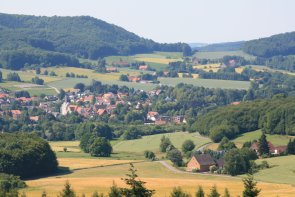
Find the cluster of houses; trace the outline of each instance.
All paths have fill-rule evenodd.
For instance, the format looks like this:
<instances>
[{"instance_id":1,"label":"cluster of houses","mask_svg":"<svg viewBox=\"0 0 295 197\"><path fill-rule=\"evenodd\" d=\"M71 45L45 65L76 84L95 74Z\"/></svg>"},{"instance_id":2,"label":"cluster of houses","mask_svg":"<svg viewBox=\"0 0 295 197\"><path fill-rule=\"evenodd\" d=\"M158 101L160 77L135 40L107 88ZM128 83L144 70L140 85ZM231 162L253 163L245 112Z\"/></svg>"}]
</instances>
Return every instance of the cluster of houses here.
<instances>
[{"instance_id":1,"label":"cluster of houses","mask_svg":"<svg viewBox=\"0 0 295 197\"><path fill-rule=\"evenodd\" d=\"M90 118L96 116L104 116L106 115L110 117L115 116L113 112L119 104L124 105L128 105L128 108L135 110L141 110L144 106L148 106L152 105L152 97L160 94L162 90L153 90L146 92L149 97L145 102L140 101L134 104L128 101L128 94L119 92L117 94L110 92L98 95L95 95L88 91L83 92L79 92L79 90L72 90L71 92L67 92L59 110L56 109L56 104L62 102L55 96L47 96L41 100L39 97L34 97L28 98L24 97L16 98L6 93L0 93L0 108L4 110L0 111L0 115L6 115L4 109L10 109L11 104L15 101L19 101L19 103L29 109L38 108L57 117L58 116L62 116L73 113L78 113L86 118ZM150 124L163 125L171 123L175 124L179 124L186 123L185 116L164 116L160 114L156 111L149 111L144 119L145 124ZM22 111L18 110L9 110L9 114L13 119L17 120L21 117ZM33 121L38 121L39 117L29 117Z\"/></svg>"}]
</instances>

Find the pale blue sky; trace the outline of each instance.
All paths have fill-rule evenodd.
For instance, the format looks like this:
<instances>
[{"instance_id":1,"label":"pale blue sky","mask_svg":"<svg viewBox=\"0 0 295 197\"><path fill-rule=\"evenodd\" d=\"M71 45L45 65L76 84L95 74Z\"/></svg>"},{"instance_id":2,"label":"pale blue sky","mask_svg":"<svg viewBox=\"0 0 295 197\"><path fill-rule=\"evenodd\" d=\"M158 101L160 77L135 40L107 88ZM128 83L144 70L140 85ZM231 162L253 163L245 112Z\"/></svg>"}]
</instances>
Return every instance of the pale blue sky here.
<instances>
[{"instance_id":1,"label":"pale blue sky","mask_svg":"<svg viewBox=\"0 0 295 197\"><path fill-rule=\"evenodd\" d=\"M207 43L246 40L268 36L275 34L284 32L295 31L295 0L0 0L0 12L5 13L40 15L50 16L55 15L65 16L88 15L104 20L110 23L118 25L143 37L152 39L161 42L203 42Z\"/></svg>"}]
</instances>

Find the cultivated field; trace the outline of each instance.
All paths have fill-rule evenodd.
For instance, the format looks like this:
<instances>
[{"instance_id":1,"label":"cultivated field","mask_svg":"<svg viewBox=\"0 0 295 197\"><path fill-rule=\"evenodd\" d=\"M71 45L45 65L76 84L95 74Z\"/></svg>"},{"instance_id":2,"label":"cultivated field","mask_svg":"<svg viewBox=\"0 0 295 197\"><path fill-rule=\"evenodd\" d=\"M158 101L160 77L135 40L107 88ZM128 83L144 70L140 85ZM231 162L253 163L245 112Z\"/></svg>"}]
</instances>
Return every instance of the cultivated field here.
<instances>
[{"instance_id":1,"label":"cultivated field","mask_svg":"<svg viewBox=\"0 0 295 197\"><path fill-rule=\"evenodd\" d=\"M159 163L155 162L144 162L142 163L136 163L135 166L138 171L139 176L142 180L147 182L147 187L156 190L155 196L158 197L169 196L170 191L176 186L181 186L186 191L193 193L195 192L198 185L202 185L206 193L208 194L210 189L213 185L217 185L218 189L222 194L226 186L233 196L242 195L243 185L241 179L236 177L218 176L194 174L176 173L170 171ZM28 187L25 191L27 196L34 197L40 196L45 189L50 196L56 196L62 189L65 181L69 181L72 185L75 191L80 195L83 193L89 196L96 190L106 194L114 181L119 187L125 186L121 179L128 172L129 164L122 164L122 165L88 168L80 170L74 170L72 173L64 175L50 177L27 181ZM260 183L257 186L262 189L261 196L291 196L295 193L295 188L290 185L284 184Z\"/></svg>"},{"instance_id":2,"label":"cultivated field","mask_svg":"<svg viewBox=\"0 0 295 197\"><path fill-rule=\"evenodd\" d=\"M218 72L220 70L220 66L222 66L218 63L214 64L199 65L193 66L194 69L198 69L208 72L212 71L213 72Z\"/></svg>"}]
</instances>

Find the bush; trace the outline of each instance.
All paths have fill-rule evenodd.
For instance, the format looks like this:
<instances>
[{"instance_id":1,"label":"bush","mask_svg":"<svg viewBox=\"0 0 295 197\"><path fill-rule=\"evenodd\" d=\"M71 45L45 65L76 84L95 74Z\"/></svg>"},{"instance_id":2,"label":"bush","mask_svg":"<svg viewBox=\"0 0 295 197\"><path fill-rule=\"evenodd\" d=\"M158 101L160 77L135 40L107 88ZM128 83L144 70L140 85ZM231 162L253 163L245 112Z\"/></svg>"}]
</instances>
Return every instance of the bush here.
<instances>
[{"instance_id":1,"label":"bush","mask_svg":"<svg viewBox=\"0 0 295 197\"><path fill-rule=\"evenodd\" d=\"M210 169L210 173L213 173L219 169L214 165L212 166L210 166L209 169Z\"/></svg>"},{"instance_id":2,"label":"bush","mask_svg":"<svg viewBox=\"0 0 295 197\"><path fill-rule=\"evenodd\" d=\"M167 159L171 160L172 161L174 165L179 166L181 166L183 163L183 157L180 151L176 149L173 149L168 152L167 153Z\"/></svg>"},{"instance_id":3,"label":"bush","mask_svg":"<svg viewBox=\"0 0 295 197\"><path fill-rule=\"evenodd\" d=\"M151 151L145 151L144 154L145 158L152 160L152 161L155 160L155 156L156 157L154 153Z\"/></svg>"},{"instance_id":4,"label":"bush","mask_svg":"<svg viewBox=\"0 0 295 197\"><path fill-rule=\"evenodd\" d=\"M193 141L191 140L187 140L183 142L182 147L182 151L185 153L191 151L195 148L195 145Z\"/></svg>"}]
</instances>

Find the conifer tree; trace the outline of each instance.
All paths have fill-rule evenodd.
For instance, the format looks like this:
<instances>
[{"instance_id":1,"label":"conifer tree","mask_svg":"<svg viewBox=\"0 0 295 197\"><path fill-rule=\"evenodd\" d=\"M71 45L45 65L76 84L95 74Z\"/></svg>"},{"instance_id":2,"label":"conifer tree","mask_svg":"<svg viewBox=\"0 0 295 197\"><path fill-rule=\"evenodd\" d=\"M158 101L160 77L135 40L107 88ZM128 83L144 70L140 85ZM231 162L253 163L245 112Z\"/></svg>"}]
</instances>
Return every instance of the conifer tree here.
<instances>
[{"instance_id":1,"label":"conifer tree","mask_svg":"<svg viewBox=\"0 0 295 197\"><path fill-rule=\"evenodd\" d=\"M228 189L226 187L225 190L223 197L230 197L230 194Z\"/></svg>"},{"instance_id":2,"label":"conifer tree","mask_svg":"<svg viewBox=\"0 0 295 197\"><path fill-rule=\"evenodd\" d=\"M205 194L203 188L200 186L199 185L197 192L196 193L196 197L205 197Z\"/></svg>"},{"instance_id":3,"label":"conifer tree","mask_svg":"<svg viewBox=\"0 0 295 197\"><path fill-rule=\"evenodd\" d=\"M64 188L60 194L59 193L59 197L76 197L76 195L72 188L71 187L70 183L67 181L65 184Z\"/></svg>"},{"instance_id":4,"label":"conifer tree","mask_svg":"<svg viewBox=\"0 0 295 197\"><path fill-rule=\"evenodd\" d=\"M108 195L110 196L108 197L121 197L122 196L121 191L113 181L113 184L111 188L110 187L110 191Z\"/></svg>"},{"instance_id":5,"label":"conifer tree","mask_svg":"<svg viewBox=\"0 0 295 197\"><path fill-rule=\"evenodd\" d=\"M257 183L257 182L254 181L254 177L251 175L247 175L247 177L243 179L244 186L243 197L254 197L258 196L261 190L256 187Z\"/></svg>"},{"instance_id":6,"label":"conifer tree","mask_svg":"<svg viewBox=\"0 0 295 197\"><path fill-rule=\"evenodd\" d=\"M266 137L267 136L263 133L260 138L258 143L259 153L261 155L268 155L269 153L269 148L268 143Z\"/></svg>"},{"instance_id":7,"label":"conifer tree","mask_svg":"<svg viewBox=\"0 0 295 197\"><path fill-rule=\"evenodd\" d=\"M211 189L210 195L207 197L220 197L220 195L217 190L216 186L214 185Z\"/></svg>"}]
</instances>

